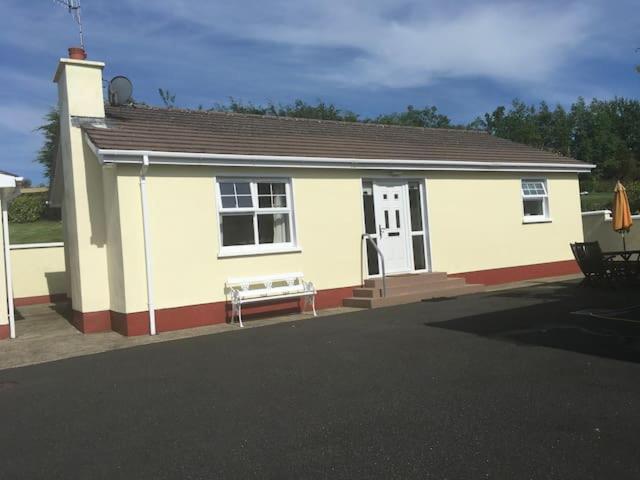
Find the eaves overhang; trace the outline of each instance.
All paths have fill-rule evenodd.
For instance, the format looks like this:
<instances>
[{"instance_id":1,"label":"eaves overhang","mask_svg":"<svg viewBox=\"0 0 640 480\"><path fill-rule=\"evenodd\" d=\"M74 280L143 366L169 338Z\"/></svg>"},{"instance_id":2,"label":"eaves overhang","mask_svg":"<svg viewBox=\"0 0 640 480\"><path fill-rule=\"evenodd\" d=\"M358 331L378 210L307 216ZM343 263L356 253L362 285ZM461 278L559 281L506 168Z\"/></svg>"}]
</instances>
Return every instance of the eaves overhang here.
<instances>
[{"instance_id":1,"label":"eaves overhang","mask_svg":"<svg viewBox=\"0 0 640 480\"><path fill-rule=\"evenodd\" d=\"M223 167L297 168L348 169L420 171L488 171L523 172L552 172L589 173L596 165L582 163L512 162L432 160L374 159L263 155L250 155L174 152L145 150L102 149L95 146L88 136L84 137L100 162L105 165L112 164L140 164L146 156L150 165L218 166Z\"/></svg>"}]
</instances>

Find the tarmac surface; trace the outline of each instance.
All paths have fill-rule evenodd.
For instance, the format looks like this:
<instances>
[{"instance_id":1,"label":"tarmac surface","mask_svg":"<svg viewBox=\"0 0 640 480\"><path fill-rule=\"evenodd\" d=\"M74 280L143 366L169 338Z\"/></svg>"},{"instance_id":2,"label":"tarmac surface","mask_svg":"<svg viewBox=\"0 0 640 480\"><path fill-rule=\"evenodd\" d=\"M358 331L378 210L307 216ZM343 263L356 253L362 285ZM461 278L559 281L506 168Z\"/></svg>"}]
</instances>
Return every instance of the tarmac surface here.
<instances>
[{"instance_id":1,"label":"tarmac surface","mask_svg":"<svg viewBox=\"0 0 640 480\"><path fill-rule=\"evenodd\" d=\"M354 312L157 343L0 371L1 450L3 460L1 479L105 478L158 479L316 479L426 479L494 478L499 479L640 479L640 325L637 290L588 289L565 282L366 311Z\"/></svg>"}]
</instances>

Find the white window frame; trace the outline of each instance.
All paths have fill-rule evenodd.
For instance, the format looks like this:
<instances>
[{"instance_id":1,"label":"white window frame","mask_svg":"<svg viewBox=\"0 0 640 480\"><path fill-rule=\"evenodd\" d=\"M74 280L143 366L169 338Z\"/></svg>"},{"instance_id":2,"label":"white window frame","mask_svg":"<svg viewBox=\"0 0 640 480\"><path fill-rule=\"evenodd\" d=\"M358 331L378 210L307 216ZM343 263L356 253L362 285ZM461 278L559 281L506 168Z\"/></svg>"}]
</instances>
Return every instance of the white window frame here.
<instances>
[{"instance_id":1,"label":"white window frame","mask_svg":"<svg viewBox=\"0 0 640 480\"><path fill-rule=\"evenodd\" d=\"M527 224L532 223L540 223L551 222L549 203L549 191L547 178L521 178L520 187L522 207L523 223ZM538 200L542 202L543 215L526 215L524 204L525 200ZM543 194L525 194L523 187L526 182L535 182L542 183L545 193Z\"/></svg>"},{"instance_id":2,"label":"white window frame","mask_svg":"<svg viewBox=\"0 0 640 480\"><path fill-rule=\"evenodd\" d=\"M215 182L216 186L216 196L219 243L219 257L268 254L273 253L283 253L300 251L297 242L294 207L291 178L263 176L259 177L217 177ZM254 244L246 245L223 246L223 238L222 217L241 214L253 214ZM289 214L289 242L269 244L259 244L258 219L258 214L279 214L277 213ZM249 183L253 207L241 207L225 208L222 204L221 183L231 183L238 182ZM257 183L284 183L287 207L259 208L258 193Z\"/></svg>"},{"instance_id":3,"label":"white window frame","mask_svg":"<svg viewBox=\"0 0 640 480\"><path fill-rule=\"evenodd\" d=\"M411 260L414 272L427 272L431 271L431 267L427 244L428 240L428 229L426 212L425 189L425 183L424 179L408 179L406 184L407 194L406 212L407 214L407 224L409 225L410 237L410 242ZM411 208L409 192L410 184L415 183L418 185L420 206L421 210L421 216L422 230L418 230L414 231L411 222ZM415 259L413 245L413 236L423 236L423 253L425 261L425 269L417 269L415 266Z\"/></svg>"}]
</instances>

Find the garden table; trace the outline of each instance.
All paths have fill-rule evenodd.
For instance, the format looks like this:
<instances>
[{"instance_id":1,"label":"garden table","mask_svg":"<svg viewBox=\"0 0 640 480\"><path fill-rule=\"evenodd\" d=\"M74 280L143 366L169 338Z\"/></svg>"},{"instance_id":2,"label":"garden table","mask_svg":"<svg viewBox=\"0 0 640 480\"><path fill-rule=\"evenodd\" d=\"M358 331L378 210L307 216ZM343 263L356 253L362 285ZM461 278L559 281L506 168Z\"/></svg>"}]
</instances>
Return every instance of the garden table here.
<instances>
[{"instance_id":1,"label":"garden table","mask_svg":"<svg viewBox=\"0 0 640 480\"><path fill-rule=\"evenodd\" d=\"M640 250L623 250L621 251L608 251L602 253L604 260L614 262L620 266L623 272L626 277L637 277L640 273Z\"/></svg>"}]
</instances>

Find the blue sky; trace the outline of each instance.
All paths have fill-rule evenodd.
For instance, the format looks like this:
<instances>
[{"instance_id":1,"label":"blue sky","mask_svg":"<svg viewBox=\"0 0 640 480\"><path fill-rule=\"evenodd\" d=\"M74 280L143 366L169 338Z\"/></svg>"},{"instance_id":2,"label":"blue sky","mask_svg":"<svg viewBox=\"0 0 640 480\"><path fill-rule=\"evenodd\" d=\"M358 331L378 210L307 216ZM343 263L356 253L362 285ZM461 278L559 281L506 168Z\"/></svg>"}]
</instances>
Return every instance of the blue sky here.
<instances>
[{"instance_id":1,"label":"blue sky","mask_svg":"<svg viewBox=\"0 0 640 480\"><path fill-rule=\"evenodd\" d=\"M570 104L577 96L605 98L638 96L640 77L632 68L640 59L634 48L640 47L640 17L636 0L535 1L329 0L191 0L82 0L88 59L106 61L105 79L124 74L133 80L135 99L158 105L158 87L167 88L176 94L177 105L185 107L210 106L231 96L256 103L322 99L367 116L404 109L406 105L434 105L457 122L466 122L517 97L526 101ZM77 40L76 28L67 12L50 0L2 0L0 11L0 169L16 172L38 183L43 180L39 166L32 161L43 139L35 130L48 108L56 103L56 89L51 80L58 60Z\"/></svg>"}]
</instances>

